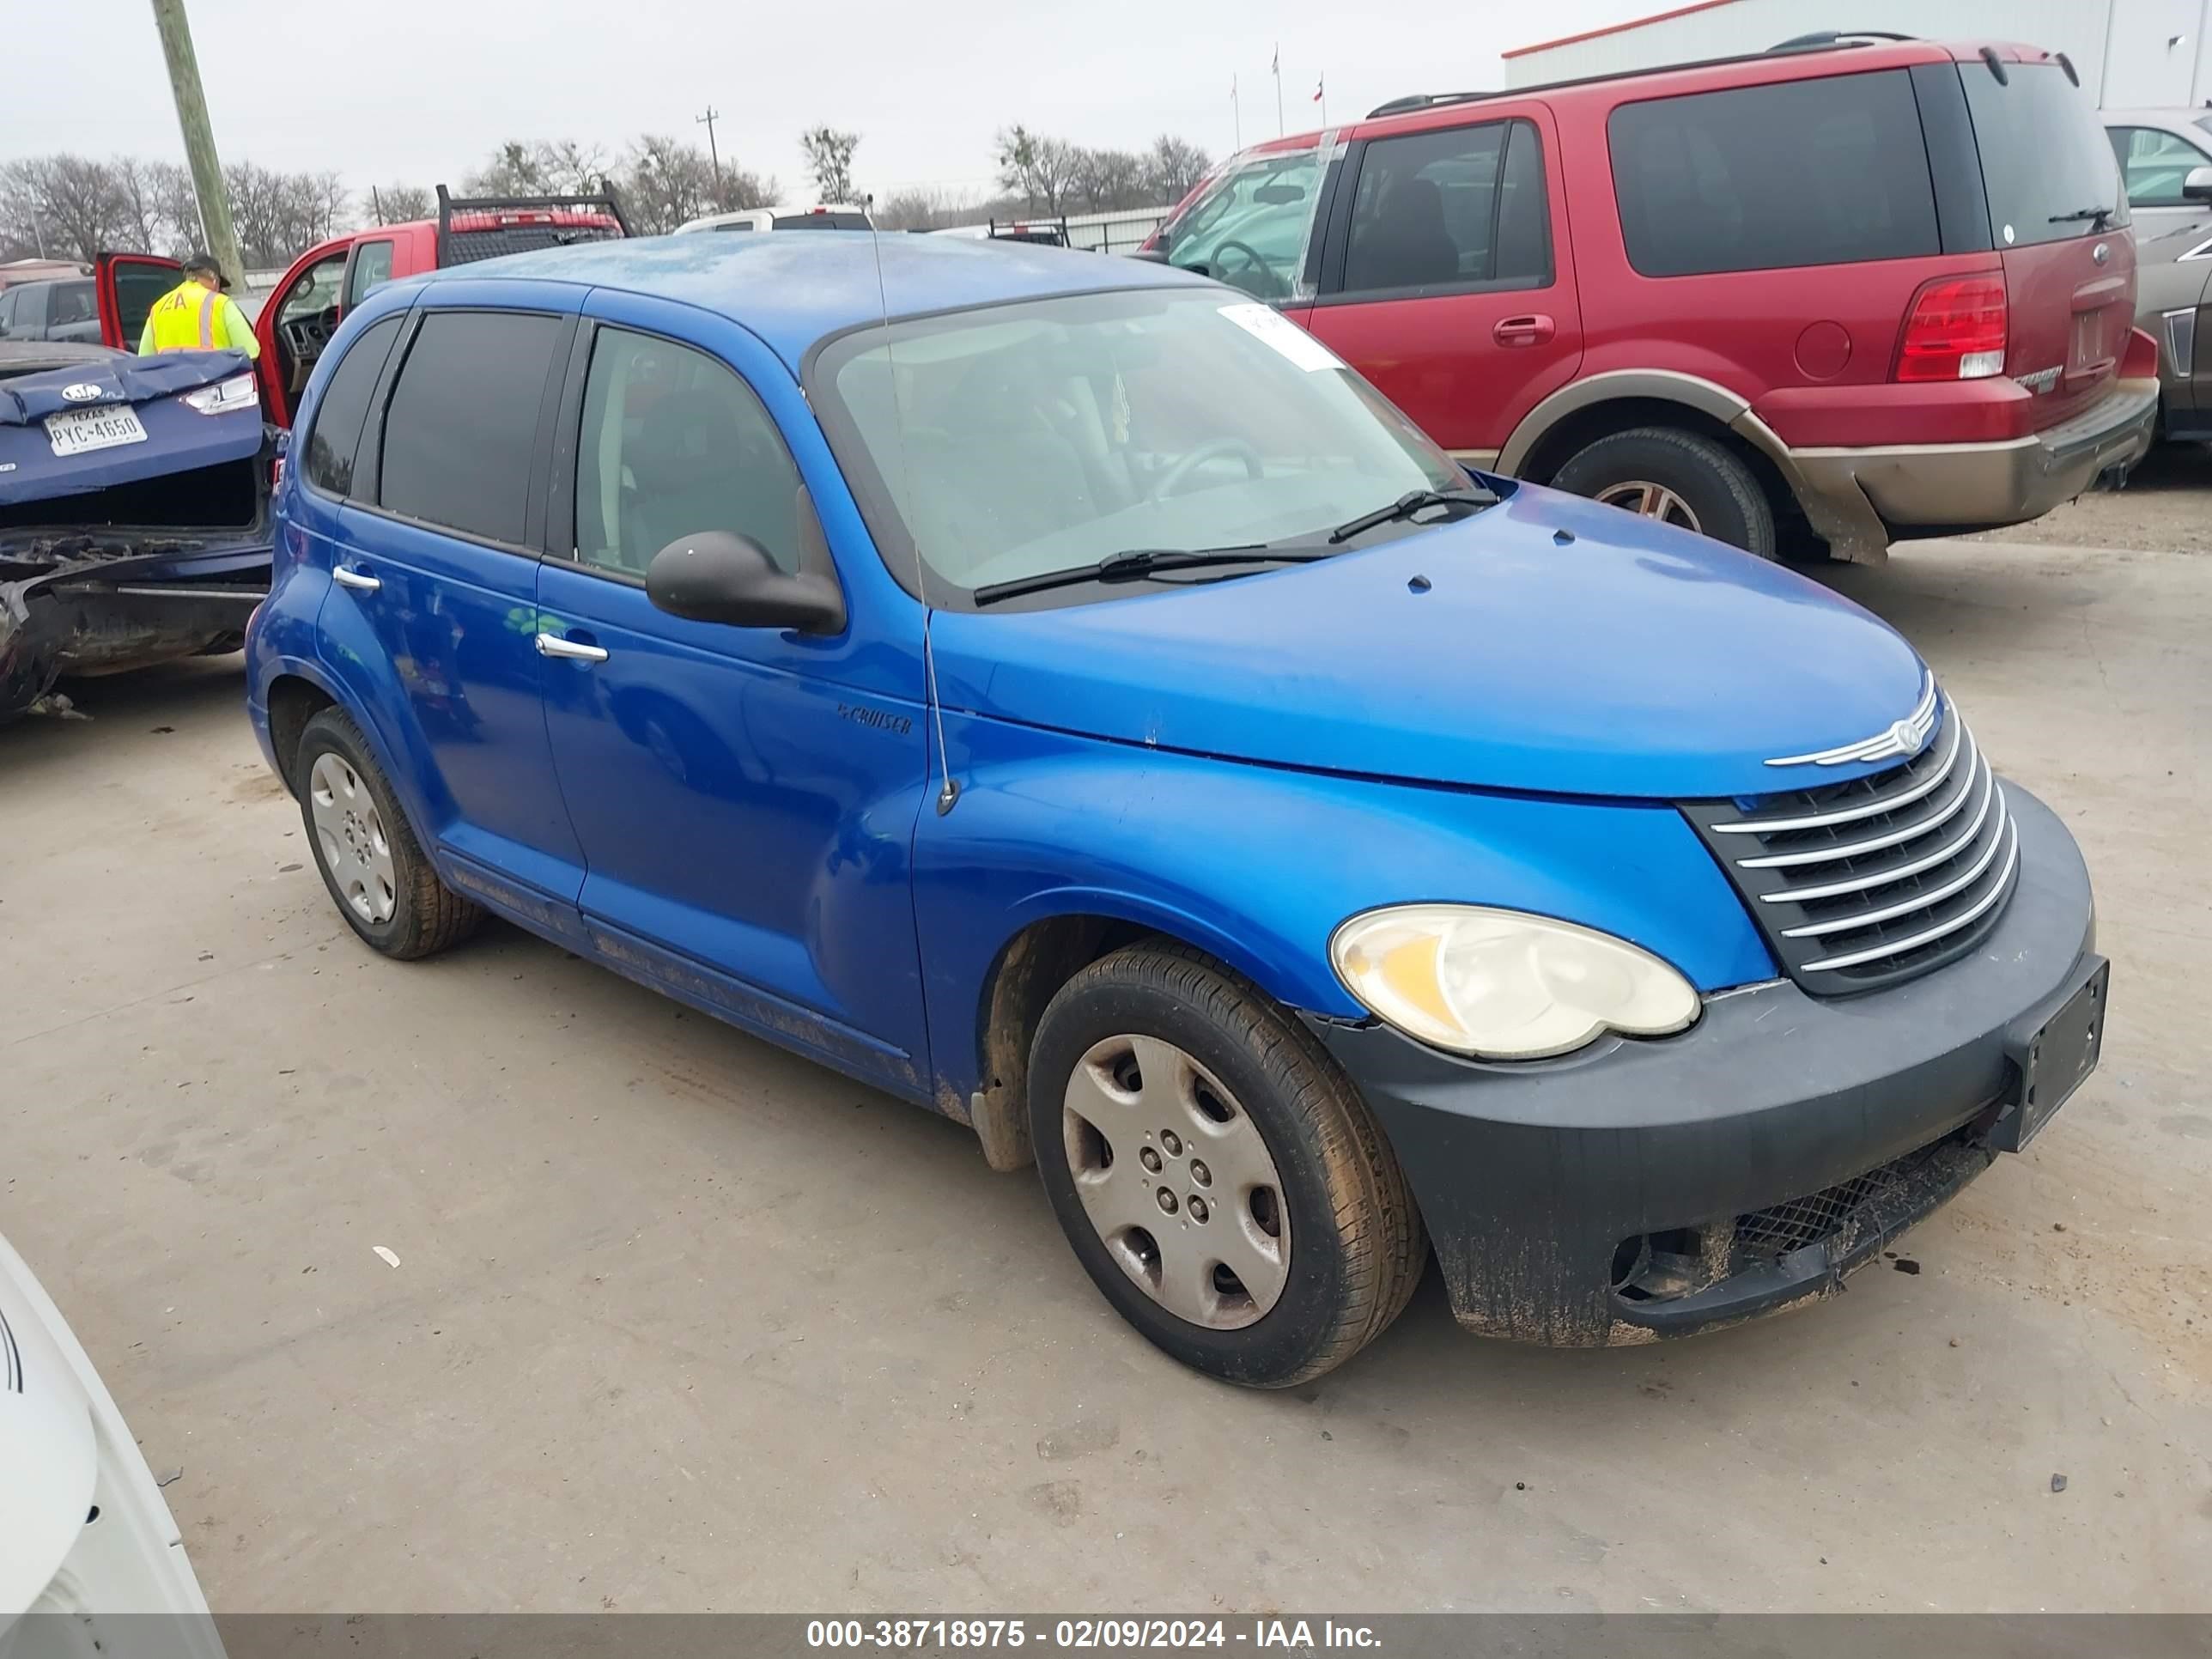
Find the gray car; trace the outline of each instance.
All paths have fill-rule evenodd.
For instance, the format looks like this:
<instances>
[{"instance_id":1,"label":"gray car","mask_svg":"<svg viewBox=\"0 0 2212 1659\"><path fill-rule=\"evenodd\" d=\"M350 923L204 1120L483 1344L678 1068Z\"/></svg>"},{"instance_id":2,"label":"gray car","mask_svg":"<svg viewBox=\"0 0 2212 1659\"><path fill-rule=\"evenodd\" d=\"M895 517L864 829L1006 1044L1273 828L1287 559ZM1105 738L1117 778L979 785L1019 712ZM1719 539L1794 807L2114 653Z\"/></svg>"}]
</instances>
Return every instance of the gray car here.
<instances>
[{"instance_id":1,"label":"gray car","mask_svg":"<svg viewBox=\"0 0 2212 1659\"><path fill-rule=\"evenodd\" d=\"M2162 233L2204 218L2212 202L2212 106L2105 111L2100 113L2122 171L2137 244L2142 246Z\"/></svg>"},{"instance_id":2,"label":"gray car","mask_svg":"<svg viewBox=\"0 0 2212 1659\"><path fill-rule=\"evenodd\" d=\"M2137 325L2159 343L2161 437L2212 441L2212 318L2206 318L2208 279L2212 279L2212 212L2200 210L2194 221L2137 244ZM2200 331L2205 334L2203 356L2198 352Z\"/></svg>"}]
</instances>

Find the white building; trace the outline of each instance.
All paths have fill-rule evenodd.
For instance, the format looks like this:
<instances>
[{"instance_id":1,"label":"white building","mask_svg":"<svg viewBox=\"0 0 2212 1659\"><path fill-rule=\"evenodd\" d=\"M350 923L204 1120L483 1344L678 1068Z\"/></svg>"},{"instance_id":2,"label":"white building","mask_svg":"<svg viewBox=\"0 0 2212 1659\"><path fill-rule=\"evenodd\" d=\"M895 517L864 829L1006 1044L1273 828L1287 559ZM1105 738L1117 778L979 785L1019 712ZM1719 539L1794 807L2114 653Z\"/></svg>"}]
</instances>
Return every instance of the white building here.
<instances>
[{"instance_id":1,"label":"white building","mask_svg":"<svg viewBox=\"0 0 2212 1659\"><path fill-rule=\"evenodd\" d=\"M2194 105L2212 100L2212 0L1696 0L1641 20L1503 52L1507 86L1517 88L1652 66L1758 52L1798 35L1838 28L1889 30L1932 40L2016 41L2066 53L2101 107Z\"/></svg>"}]
</instances>

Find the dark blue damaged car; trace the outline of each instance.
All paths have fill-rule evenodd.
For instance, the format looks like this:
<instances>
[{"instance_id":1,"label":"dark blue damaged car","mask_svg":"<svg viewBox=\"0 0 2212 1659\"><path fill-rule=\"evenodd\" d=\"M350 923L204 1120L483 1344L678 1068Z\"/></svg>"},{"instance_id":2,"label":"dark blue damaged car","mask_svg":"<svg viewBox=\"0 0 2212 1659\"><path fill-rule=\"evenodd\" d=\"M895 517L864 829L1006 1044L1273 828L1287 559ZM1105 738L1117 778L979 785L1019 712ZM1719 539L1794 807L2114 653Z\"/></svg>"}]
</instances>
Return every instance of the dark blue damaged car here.
<instances>
[{"instance_id":1,"label":"dark blue damaged car","mask_svg":"<svg viewBox=\"0 0 2212 1659\"><path fill-rule=\"evenodd\" d=\"M236 650L252 609L268 592L270 537L268 510L273 441L264 427L251 364L236 352L181 352L143 359L97 345L0 340L0 721L24 713L49 693L58 678L116 672L179 657Z\"/></svg>"}]
</instances>

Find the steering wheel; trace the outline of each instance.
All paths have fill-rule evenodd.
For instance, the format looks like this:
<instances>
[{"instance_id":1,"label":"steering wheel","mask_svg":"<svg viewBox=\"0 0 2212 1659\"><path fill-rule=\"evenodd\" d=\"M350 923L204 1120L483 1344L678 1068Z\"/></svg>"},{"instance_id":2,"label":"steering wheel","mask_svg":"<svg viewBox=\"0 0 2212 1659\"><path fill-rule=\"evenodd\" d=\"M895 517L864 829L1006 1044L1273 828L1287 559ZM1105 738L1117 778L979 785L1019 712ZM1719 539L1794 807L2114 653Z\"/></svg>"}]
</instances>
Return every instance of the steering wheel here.
<instances>
[{"instance_id":1,"label":"steering wheel","mask_svg":"<svg viewBox=\"0 0 2212 1659\"><path fill-rule=\"evenodd\" d=\"M1226 455L1242 455L1249 479L1257 480L1263 477L1264 462L1252 445L1242 438L1220 438L1202 445L1171 465L1150 492L1150 498L1156 501L1164 499L1200 466L1214 459Z\"/></svg>"},{"instance_id":2,"label":"steering wheel","mask_svg":"<svg viewBox=\"0 0 2212 1659\"><path fill-rule=\"evenodd\" d=\"M1258 251L1242 240L1228 239L1218 245L1213 252L1213 273L1218 280L1243 289L1260 299L1282 298L1288 294L1288 286ZM1239 254L1243 261L1234 274L1221 267L1221 255L1232 251ZM1238 279L1255 276L1261 280L1256 283Z\"/></svg>"}]
</instances>

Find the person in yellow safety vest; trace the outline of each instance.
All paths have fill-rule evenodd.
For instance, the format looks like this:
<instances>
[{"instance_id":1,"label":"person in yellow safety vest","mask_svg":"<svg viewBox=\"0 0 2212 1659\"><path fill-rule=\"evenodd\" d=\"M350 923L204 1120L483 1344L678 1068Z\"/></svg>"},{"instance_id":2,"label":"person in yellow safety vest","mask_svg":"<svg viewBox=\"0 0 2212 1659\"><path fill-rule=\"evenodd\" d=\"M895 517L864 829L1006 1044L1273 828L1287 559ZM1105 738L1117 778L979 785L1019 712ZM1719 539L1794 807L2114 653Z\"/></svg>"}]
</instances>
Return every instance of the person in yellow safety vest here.
<instances>
[{"instance_id":1,"label":"person in yellow safety vest","mask_svg":"<svg viewBox=\"0 0 2212 1659\"><path fill-rule=\"evenodd\" d=\"M195 252L183 263L184 282L153 303L137 349L143 356L181 349L230 349L257 361L261 350L252 326L239 307L222 292L222 280L213 258Z\"/></svg>"}]
</instances>

